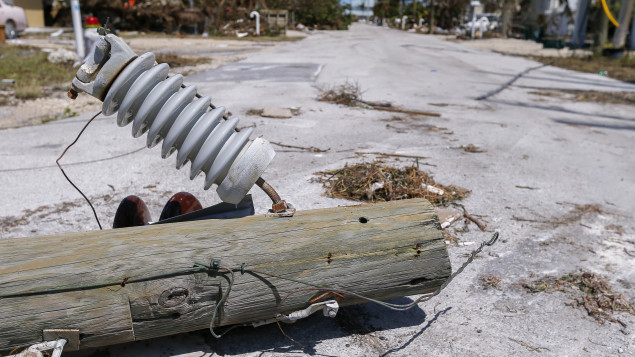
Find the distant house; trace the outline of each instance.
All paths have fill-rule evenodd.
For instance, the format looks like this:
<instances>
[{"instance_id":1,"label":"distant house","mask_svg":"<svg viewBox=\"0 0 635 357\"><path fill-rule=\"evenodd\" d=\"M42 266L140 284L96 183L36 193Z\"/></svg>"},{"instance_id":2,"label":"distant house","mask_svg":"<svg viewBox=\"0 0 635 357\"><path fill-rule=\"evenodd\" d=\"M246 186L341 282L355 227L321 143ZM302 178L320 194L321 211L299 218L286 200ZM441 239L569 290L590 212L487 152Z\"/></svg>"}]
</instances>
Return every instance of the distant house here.
<instances>
[{"instance_id":1,"label":"distant house","mask_svg":"<svg viewBox=\"0 0 635 357\"><path fill-rule=\"evenodd\" d=\"M44 27L44 8L42 0L15 0L15 5L24 8L25 12L27 18L28 26L33 27Z\"/></svg>"}]
</instances>

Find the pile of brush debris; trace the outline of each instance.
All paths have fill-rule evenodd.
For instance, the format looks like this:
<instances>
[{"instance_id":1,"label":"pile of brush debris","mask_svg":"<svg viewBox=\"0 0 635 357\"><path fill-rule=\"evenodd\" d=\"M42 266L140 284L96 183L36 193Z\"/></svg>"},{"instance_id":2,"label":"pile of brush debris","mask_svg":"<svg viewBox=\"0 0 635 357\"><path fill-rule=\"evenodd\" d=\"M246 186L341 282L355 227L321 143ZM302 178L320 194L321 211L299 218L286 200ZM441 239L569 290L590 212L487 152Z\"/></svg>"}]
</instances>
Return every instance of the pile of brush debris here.
<instances>
[{"instance_id":1,"label":"pile of brush debris","mask_svg":"<svg viewBox=\"0 0 635 357\"><path fill-rule=\"evenodd\" d=\"M318 176L317 181L323 184L329 197L349 199L368 202L389 201L414 198L424 198L434 204L442 205L466 198L469 194L468 190L460 187L451 185L447 186L437 183L431 176L420 170L416 165L400 168L383 165L380 161L371 163L359 163L336 170L329 170L316 173Z\"/></svg>"}]
</instances>

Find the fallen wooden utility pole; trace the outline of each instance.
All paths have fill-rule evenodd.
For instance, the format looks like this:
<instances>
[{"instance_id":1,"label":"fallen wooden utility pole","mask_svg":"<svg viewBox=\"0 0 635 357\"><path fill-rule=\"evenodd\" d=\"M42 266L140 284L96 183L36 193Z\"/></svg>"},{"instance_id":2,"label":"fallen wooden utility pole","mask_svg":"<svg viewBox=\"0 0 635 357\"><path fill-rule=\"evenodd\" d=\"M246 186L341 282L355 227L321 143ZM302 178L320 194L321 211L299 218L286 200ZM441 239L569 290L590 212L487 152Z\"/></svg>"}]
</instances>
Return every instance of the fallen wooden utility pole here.
<instances>
[{"instance_id":1,"label":"fallen wooden utility pole","mask_svg":"<svg viewBox=\"0 0 635 357\"><path fill-rule=\"evenodd\" d=\"M210 220L108 230L0 240L0 352L40 342L48 336L68 336L65 350L100 346L175 334L209 327L217 302L227 295L213 323L216 327L270 320L279 313L285 314L304 309L317 301L336 298L342 306L364 301L350 294L337 295L315 287L341 289L379 300L403 296L434 292L450 276L451 269L441 228L430 202L420 199L393 202L297 212L293 218L279 218L256 216L231 220ZM234 268L235 281L228 296L228 284L231 279L223 267Z\"/></svg>"}]
</instances>

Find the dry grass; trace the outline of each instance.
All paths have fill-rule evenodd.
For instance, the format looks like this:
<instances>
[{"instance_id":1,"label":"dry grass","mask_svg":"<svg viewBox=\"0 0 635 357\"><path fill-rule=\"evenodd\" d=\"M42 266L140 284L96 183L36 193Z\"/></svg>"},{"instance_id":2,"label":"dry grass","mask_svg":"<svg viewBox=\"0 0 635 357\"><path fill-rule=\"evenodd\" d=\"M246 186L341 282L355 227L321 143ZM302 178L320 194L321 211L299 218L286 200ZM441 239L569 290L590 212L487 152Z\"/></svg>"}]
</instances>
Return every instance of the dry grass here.
<instances>
[{"instance_id":1,"label":"dry grass","mask_svg":"<svg viewBox=\"0 0 635 357\"><path fill-rule=\"evenodd\" d=\"M635 83L635 57L627 57L620 59L614 59L603 57L548 57L528 56L532 59L541 63L572 70L598 74L605 71L609 77L627 82Z\"/></svg>"},{"instance_id":2,"label":"dry grass","mask_svg":"<svg viewBox=\"0 0 635 357\"><path fill-rule=\"evenodd\" d=\"M543 90L539 91L531 91L530 94L568 99L578 102L590 102L611 104L630 105L635 105L635 93L623 91L624 92L609 92L590 90L592 91L561 90Z\"/></svg>"},{"instance_id":3,"label":"dry grass","mask_svg":"<svg viewBox=\"0 0 635 357\"><path fill-rule=\"evenodd\" d=\"M333 86L335 87L322 88L319 90L318 99L320 101L329 102L349 106L358 106L362 99L362 91L358 83L346 81L344 84Z\"/></svg>"},{"instance_id":4,"label":"dry grass","mask_svg":"<svg viewBox=\"0 0 635 357\"><path fill-rule=\"evenodd\" d=\"M371 163L360 163L337 170L323 171L315 174L320 176L316 180L322 183L326 191L327 197L342 198L368 202L389 201L413 198L424 198L435 204L444 204L460 200L468 196L469 191L463 188L455 186L445 186L438 183L429 175L421 171L415 165L403 168L398 168L391 166L383 166L380 161Z\"/></svg>"},{"instance_id":5,"label":"dry grass","mask_svg":"<svg viewBox=\"0 0 635 357\"><path fill-rule=\"evenodd\" d=\"M610 314L616 311L623 311L631 314L635 314L635 306L627 298L620 294L613 292L609 282L604 278L591 272L584 272L580 273L572 273L558 278L547 276L531 282L520 281L520 286L532 293L560 291L574 295L574 300L571 305L575 307L583 307L589 315L594 317L597 321L603 324L605 321L618 322Z\"/></svg>"},{"instance_id":6,"label":"dry grass","mask_svg":"<svg viewBox=\"0 0 635 357\"><path fill-rule=\"evenodd\" d=\"M200 64L212 62L211 58L197 57L191 57L181 56L177 54L173 53L159 53L155 55L157 63L167 63L171 67L194 66Z\"/></svg>"}]
</instances>

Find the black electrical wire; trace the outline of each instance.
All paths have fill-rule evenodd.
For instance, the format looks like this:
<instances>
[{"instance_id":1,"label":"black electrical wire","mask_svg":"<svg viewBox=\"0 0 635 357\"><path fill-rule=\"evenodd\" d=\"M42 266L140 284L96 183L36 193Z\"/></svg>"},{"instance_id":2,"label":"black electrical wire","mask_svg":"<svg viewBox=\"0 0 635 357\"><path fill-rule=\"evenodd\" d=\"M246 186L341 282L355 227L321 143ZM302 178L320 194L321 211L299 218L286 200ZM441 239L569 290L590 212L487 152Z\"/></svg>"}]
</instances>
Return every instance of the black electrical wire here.
<instances>
[{"instance_id":1,"label":"black electrical wire","mask_svg":"<svg viewBox=\"0 0 635 357\"><path fill-rule=\"evenodd\" d=\"M84 126L79 133L73 142L67 146L63 152L56 161L57 165L66 179L82 196L87 202L92 210L95 218L101 231L103 229L98 217L95 209L91 202L83 192L72 182L63 169L59 161L63 158L66 153L79 139L85 130L92 121L103 112L100 111L92 117Z\"/></svg>"}]
</instances>

